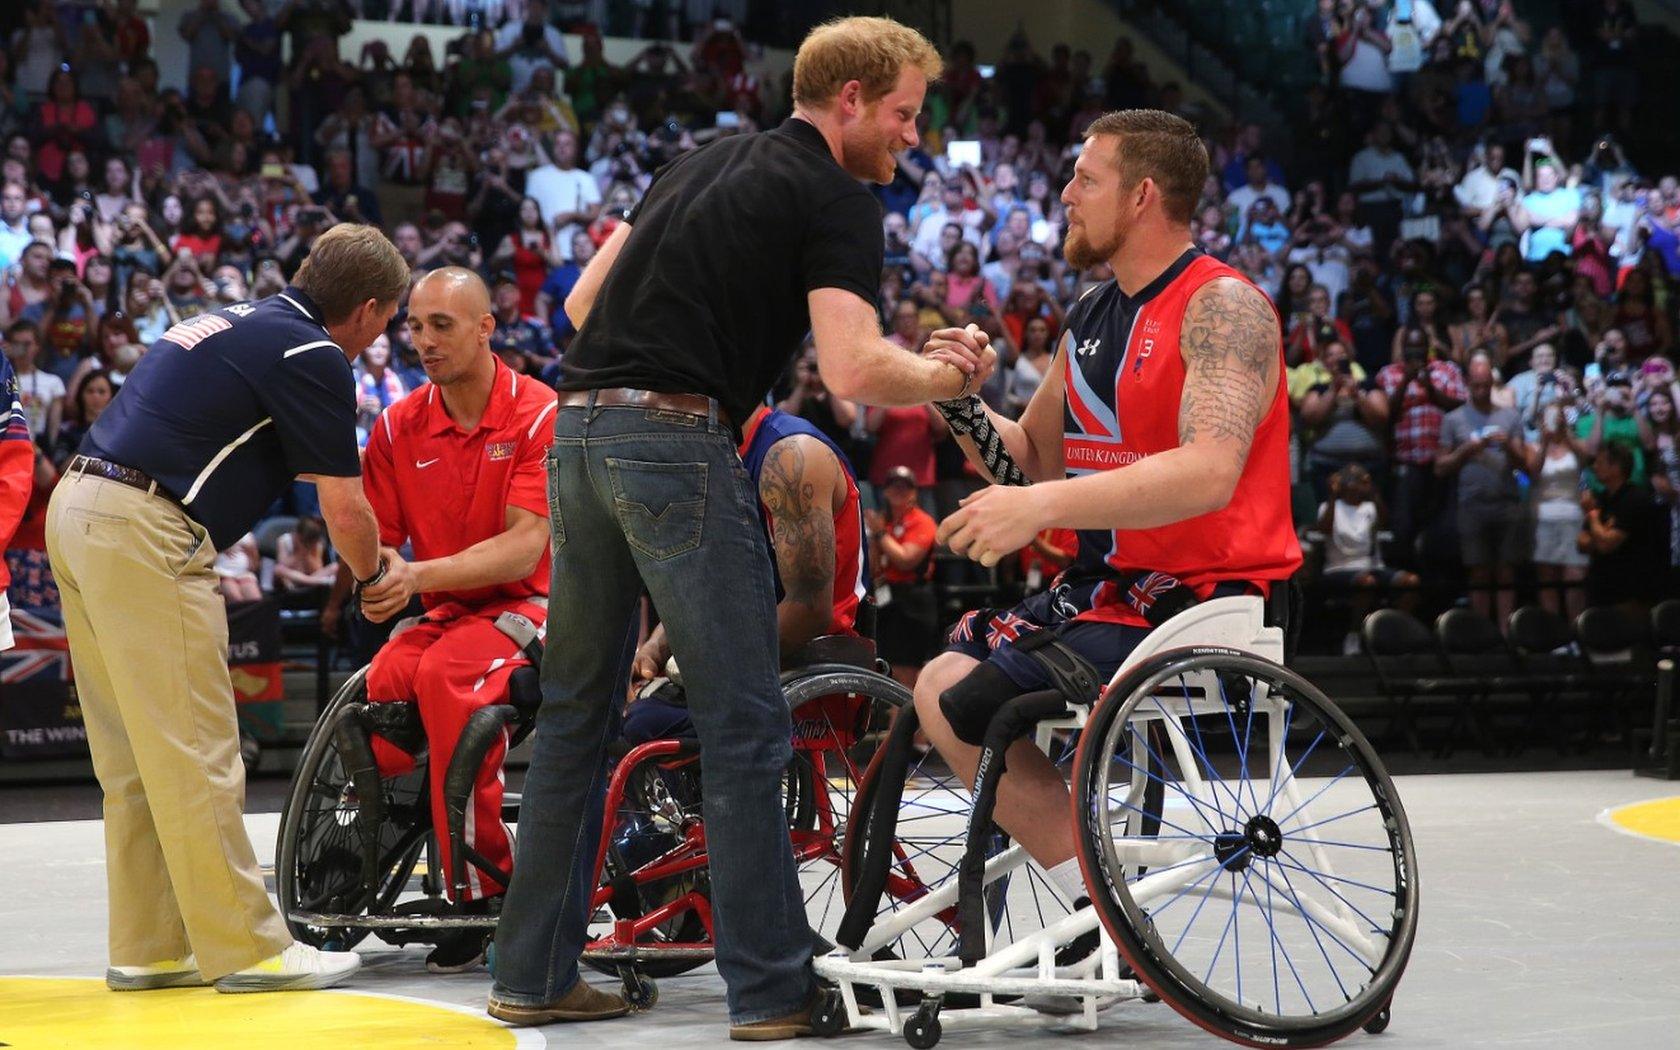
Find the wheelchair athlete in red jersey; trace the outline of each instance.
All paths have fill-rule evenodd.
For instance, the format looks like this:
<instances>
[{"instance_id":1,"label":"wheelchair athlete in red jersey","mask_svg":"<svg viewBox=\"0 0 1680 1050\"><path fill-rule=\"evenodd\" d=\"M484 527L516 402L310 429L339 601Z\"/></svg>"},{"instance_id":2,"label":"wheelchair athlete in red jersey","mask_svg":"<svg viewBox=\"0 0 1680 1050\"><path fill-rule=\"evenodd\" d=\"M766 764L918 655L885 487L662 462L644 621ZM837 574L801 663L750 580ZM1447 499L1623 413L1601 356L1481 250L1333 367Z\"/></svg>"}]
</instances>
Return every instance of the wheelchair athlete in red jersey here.
<instances>
[{"instance_id":1,"label":"wheelchair athlete in red jersey","mask_svg":"<svg viewBox=\"0 0 1680 1050\"><path fill-rule=\"evenodd\" d=\"M1089 704L1151 628L1197 601L1229 594L1265 594L1292 575L1302 561L1290 515L1287 407L1279 321L1267 297L1240 274L1194 247L1187 224L1209 169L1205 150L1192 125L1169 113L1133 110L1107 114L1093 122L1062 199L1068 210L1067 260L1083 270L1107 262L1115 278L1093 288L1073 307L1049 374L1018 422L993 416L990 422L1032 486L984 488L941 524L940 539L955 551L992 566L1050 527L1078 530L1078 554L1049 590L1009 610L980 610L963 617L951 631L947 651L926 666L914 694L921 727L952 767L972 783L985 728L1004 701L1048 687L1088 693L1073 700ZM1021 842L1071 904L1084 896L1063 777L1029 739L1008 750L995 813L998 824ZM984 457L969 436L958 436L964 451L984 469ZM949 419L964 406L942 404Z\"/></svg>"},{"instance_id":2,"label":"wheelchair athlete in red jersey","mask_svg":"<svg viewBox=\"0 0 1680 1050\"><path fill-rule=\"evenodd\" d=\"M387 409L374 426L363 461L364 487L379 523L385 576L362 592L362 612L377 623L396 615L419 593L426 610L419 622L396 632L371 663L366 685L370 702L415 701L429 747L429 785L434 827L445 829L444 772L468 718L481 707L505 702L508 676L527 662L518 643L495 625L502 612L515 612L540 627L546 619L550 558L545 463L558 398L552 389L503 365L488 347L495 322L481 278L465 269L444 268L425 275L410 293L407 322L430 382ZM509 834L501 822L506 731L479 768L466 818L465 843L502 870L512 870ZM427 960L433 972L458 972L478 965L484 948L481 930L443 940ZM444 879L451 897L459 896L465 910L483 912L504 887L469 863L461 892ZM373 736L374 755L385 777L413 768L414 757L380 736ZM448 835L437 836L444 872L453 871ZM410 542L417 561L406 564L394 548Z\"/></svg>"}]
</instances>

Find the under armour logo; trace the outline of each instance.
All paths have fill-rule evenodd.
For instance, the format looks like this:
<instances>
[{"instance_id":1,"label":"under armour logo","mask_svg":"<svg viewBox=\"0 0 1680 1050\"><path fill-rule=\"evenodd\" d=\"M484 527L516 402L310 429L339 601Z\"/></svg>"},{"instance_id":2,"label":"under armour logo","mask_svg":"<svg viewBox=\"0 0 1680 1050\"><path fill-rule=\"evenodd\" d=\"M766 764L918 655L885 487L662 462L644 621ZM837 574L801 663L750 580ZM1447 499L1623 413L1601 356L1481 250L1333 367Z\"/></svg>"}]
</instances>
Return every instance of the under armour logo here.
<instances>
[{"instance_id":1,"label":"under armour logo","mask_svg":"<svg viewBox=\"0 0 1680 1050\"><path fill-rule=\"evenodd\" d=\"M1076 355L1083 357L1094 355L1099 350L1101 339L1086 339L1075 350Z\"/></svg>"}]
</instances>

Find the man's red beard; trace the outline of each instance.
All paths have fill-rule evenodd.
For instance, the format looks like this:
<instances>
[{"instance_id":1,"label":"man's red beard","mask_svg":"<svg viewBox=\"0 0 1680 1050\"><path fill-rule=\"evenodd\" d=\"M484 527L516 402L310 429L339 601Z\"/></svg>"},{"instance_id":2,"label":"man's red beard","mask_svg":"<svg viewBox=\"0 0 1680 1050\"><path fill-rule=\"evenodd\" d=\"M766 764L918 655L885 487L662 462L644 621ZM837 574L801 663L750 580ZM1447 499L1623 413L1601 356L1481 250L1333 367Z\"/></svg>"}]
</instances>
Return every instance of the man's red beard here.
<instances>
[{"instance_id":1,"label":"man's red beard","mask_svg":"<svg viewBox=\"0 0 1680 1050\"><path fill-rule=\"evenodd\" d=\"M1117 234L1112 244L1104 250L1095 245L1085 236L1084 227L1070 228L1064 241L1064 257L1068 263L1078 269L1083 270L1108 261L1120 249L1121 239Z\"/></svg>"}]
</instances>

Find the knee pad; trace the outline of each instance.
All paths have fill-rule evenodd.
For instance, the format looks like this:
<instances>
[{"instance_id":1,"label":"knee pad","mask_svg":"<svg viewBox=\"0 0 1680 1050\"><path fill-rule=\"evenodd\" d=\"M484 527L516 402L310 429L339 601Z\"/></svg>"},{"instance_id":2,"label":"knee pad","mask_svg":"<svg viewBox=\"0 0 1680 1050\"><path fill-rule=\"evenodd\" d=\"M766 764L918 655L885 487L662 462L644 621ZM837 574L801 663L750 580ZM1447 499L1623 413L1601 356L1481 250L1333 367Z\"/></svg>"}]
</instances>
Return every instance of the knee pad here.
<instances>
[{"instance_id":1,"label":"knee pad","mask_svg":"<svg viewBox=\"0 0 1680 1050\"><path fill-rule=\"evenodd\" d=\"M1004 672L991 662L982 662L960 681L943 692L939 698L940 709L956 736L964 742L974 746L981 746L992 718L1003 705L1021 693L1022 689Z\"/></svg>"}]
</instances>

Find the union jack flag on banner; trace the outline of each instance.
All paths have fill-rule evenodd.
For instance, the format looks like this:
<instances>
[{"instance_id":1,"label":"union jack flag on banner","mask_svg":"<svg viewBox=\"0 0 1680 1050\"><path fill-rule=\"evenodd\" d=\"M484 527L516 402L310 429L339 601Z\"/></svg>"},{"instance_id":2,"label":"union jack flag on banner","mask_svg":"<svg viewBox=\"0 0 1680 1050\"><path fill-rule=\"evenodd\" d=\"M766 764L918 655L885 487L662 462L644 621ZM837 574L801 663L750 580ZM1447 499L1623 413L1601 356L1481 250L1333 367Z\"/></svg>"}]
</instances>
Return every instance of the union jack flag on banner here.
<instances>
[{"instance_id":1,"label":"union jack flag on banner","mask_svg":"<svg viewBox=\"0 0 1680 1050\"><path fill-rule=\"evenodd\" d=\"M67 638L57 610L12 608L10 616L16 647L0 654L0 755L9 758L32 758L86 754L85 731L72 685L73 677Z\"/></svg>"}]
</instances>

